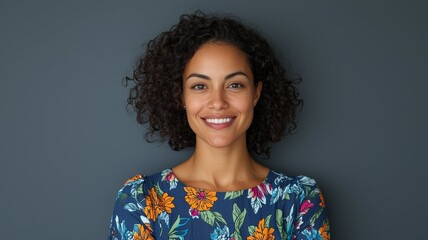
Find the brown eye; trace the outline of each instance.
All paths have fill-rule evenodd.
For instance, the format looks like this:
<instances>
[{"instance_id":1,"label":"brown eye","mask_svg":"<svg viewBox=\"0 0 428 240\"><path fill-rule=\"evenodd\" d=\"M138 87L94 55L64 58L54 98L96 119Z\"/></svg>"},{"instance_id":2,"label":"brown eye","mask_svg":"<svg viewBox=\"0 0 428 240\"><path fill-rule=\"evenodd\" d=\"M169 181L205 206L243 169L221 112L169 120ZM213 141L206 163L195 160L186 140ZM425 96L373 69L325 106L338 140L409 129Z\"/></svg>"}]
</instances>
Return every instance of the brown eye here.
<instances>
[{"instance_id":1,"label":"brown eye","mask_svg":"<svg viewBox=\"0 0 428 240\"><path fill-rule=\"evenodd\" d=\"M243 88L245 86L243 84L239 83L233 83L229 85L228 88L239 89L239 88Z\"/></svg>"},{"instance_id":2,"label":"brown eye","mask_svg":"<svg viewBox=\"0 0 428 240\"><path fill-rule=\"evenodd\" d=\"M201 84L196 84L192 85L191 89L198 90L202 90L207 88L205 85Z\"/></svg>"}]
</instances>

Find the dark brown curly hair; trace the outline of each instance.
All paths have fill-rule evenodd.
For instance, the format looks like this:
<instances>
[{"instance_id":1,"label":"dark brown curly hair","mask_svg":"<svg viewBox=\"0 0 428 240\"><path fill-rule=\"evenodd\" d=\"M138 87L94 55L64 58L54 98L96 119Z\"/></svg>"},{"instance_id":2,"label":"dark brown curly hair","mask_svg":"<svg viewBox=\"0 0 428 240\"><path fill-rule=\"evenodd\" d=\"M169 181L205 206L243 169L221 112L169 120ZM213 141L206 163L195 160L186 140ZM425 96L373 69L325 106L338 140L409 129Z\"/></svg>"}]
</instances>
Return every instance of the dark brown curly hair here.
<instances>
[{"instance_id":1,"label":"dark brown curly hair","mask_svg":"<svg viewBox=\"0 0 428 240\"><path fill-rule=\"evenodd\" d=\"M277 142L285 135L293 132L296 128L296 112L303 104L295 85L300 79L292 80L288 78L285 70L276 57L273 51L265 39L254 30L242 24L234 18L215 15L207 15L200 11L194 13L182 15L178 24L173 26L170 30L162 33L148 43L147 48L138 61L132 77L125 77L126 83L130 81L134 83L130 90L128 105L132 106L137 115L137 121L141 124L149 123L145 139L150 142L157 140L163 141L167 140L173 151L195 146L195 135L188 123L182 101L182 75L186 64L202 44L209 42L223 42L231 44L243 51L247 55L254 78L254 85L261 81L263 85L261 96L254 110L254 117L251 125L247 131L247 146L249 151L261 155L265 158L269 158L270 154L269 142Z\"/></svg>"}]
</instances>

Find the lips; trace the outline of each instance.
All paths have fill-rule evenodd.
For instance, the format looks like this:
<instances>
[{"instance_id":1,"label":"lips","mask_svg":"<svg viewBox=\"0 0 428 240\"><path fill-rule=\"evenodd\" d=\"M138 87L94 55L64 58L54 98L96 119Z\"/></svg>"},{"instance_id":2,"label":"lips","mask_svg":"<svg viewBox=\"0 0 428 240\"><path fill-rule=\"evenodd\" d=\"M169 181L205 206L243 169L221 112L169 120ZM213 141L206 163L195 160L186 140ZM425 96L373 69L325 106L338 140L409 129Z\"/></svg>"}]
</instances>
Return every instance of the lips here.
<instances>
[{"instance_id":1,"label":"lips","mask_svg":"<svg viewBox=\"0 0 428 240\"><path fill-rule=\"evenodd\" d=\"M209 123L216 124L220 124L227 123L232 121L232 118L208 118L204 120L207 121Z\"/></svg>"},{"instance_id":2,"label":"lips","mask_svg":"<svg viewBox=\"0 0 428 240\"><path fill-rule=\"evenodd\" d=\"M209 127L214 129L219 130L229 127L232 124L236 117L228 116L209 116L202 118L205 124Z\"/></svg>"}]
</instances>

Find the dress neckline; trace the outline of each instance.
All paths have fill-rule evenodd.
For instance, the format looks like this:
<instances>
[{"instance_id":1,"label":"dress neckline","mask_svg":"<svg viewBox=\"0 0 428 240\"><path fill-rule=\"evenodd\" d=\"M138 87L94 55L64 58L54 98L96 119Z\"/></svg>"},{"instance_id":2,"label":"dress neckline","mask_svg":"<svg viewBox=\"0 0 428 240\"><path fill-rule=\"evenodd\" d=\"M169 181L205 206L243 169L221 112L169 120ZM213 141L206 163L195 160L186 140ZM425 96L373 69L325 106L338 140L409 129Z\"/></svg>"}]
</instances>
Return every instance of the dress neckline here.
<instances>
[{"instance_id":1,"label":"dress neckline","mask_svg":"<svg viewBox=\"0 0 428 240\"><path fill-rule=\"evenodd\" d=\"M179 185L184 188L185 187L199 190L200 191L206 191L218 193L222 193L226 194L227 193L231 193L241 191L243 191L255 188L264 187L263 185L267 184L268 183L268 179L270 179L273 172L270 168L268 172L268 173L264 179L256 185L252 187L241 189L226 191L215 191L207 189L199 188L191 186L188 185L182 182L181 182L179 178L177 178L172 169L173 168L169 168L165 170L170 172L169 173L176 179L177 185Z\"/></svg>"}]
</instances>

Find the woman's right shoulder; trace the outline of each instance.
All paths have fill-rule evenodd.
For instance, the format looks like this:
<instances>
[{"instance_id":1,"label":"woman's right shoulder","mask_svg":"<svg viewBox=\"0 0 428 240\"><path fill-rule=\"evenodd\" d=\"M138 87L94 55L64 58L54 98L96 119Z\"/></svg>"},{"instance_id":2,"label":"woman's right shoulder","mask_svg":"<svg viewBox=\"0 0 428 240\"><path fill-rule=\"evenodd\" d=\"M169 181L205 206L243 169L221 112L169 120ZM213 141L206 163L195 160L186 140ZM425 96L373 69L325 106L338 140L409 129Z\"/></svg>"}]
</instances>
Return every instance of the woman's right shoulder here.
<instances>
[{"instance_id":1,"label":"woman's right shoulder","mask_svg":"<svg viewBox=\"0 0 428 240\"><path fill-rule=\"evenodd\" d=\"M119 197L124 194L130 195L134 195L137 193L141 194L142 193L147 192L146 190L151 188L155 186L159 181L162 177L162 173L163 173L168 170L164 170L164 171L150 175L144 175L140 173L137 174L132 177L127 179L124 183L122 187L119 189L118 196Z\"/></svg>"},{"instance_id":2,"label":"woman's right shoulder","mask_svg":"<svg viewBox=\"0 0 428 240\"><path fill-rule=\"evenodd\" d=\"M144 186L147 185L148 181L147 182L147 177L141 174L136 174L136 175L132 177L127 179L120 188L117 194L117 199L122 198L125 196L132 195L134 195L137 191L137 189L141 189L141 190L146 187Z\"/></svg>"}]
</instances>

